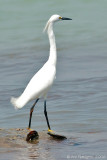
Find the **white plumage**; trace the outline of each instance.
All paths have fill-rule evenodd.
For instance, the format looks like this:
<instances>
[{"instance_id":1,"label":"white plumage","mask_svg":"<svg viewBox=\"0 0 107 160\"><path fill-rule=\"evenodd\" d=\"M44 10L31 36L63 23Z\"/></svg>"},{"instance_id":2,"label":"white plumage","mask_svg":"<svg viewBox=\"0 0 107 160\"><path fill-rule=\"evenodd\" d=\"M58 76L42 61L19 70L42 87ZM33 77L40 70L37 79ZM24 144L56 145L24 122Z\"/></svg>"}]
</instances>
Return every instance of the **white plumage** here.
<instances>
[{"instance_id":1,"label":"white plumage","mask_svg":"<svg viewBox=\"0 0 107 160\"><path fill-rule=\"evenodd\" d=\"M12 97L11 99L11 103L15 106L16 110L18 108L22 108L24 106L30 101L34 99L35 99L39 98L44 97L45 100L48 92L48 91L53 83L55 77L56 71L56 65L57 57L56 48L55 37L53 31L53 23L56 21L60 20L59 17L61 16L57 15L53 15L49 20L46 25L45 30L47 30L49 38L50 46L50 53L48 61L44 64L42 68L34 75L28 84L24 91L20 96L16 98Z\"/></svg>"},{"instance_id":2,"label":"white plumage","mask_svg":"<svg viewBox=\"0 0 107 160\"><path fill-rule=\"evenodd\" d=\"M24 91L21 95L20 97L16 98L12 97L11 100L12 104L14 105L16 109L18 108L22 108L25 104L32 100L43 97L46 98L47 94L47 93L53 82L55 77L56 71L56 67L53 65L52 65L47 61L44 65L32 78L28 84Z\"/></svg>"},{"instance_id":3,"label":"white plumage","mask_svg":"<svg viewBox=\"0 0 107 160\"><path fill-rule=\"evenodd\" d=\"M53 15L48 21L46 25L44 30L47 30L48 36L49 37L50 49L49 59L48 60L43 66L32 78L23 92L20 96L16 98L12 97L11 99L11 103L13 104L16 109L21 108L27 104L30 101L35 99L36 101L32 107L31 106L30 115L29 124L28 128L32 127L31 126L31 122L32 114L34 107L38 100L42 97L44 97L44 112L46 119L49 131L50 129L50 127L48 118L46 108L46 100L47 94L49 90L52 85L55 78L56 72L56 70L57 54L56 47L55 38L53 30L53 26L54 22L60 21L63 20L72 20L69 18L65 18L58 15Z\"/></svg>"}]
</instances>

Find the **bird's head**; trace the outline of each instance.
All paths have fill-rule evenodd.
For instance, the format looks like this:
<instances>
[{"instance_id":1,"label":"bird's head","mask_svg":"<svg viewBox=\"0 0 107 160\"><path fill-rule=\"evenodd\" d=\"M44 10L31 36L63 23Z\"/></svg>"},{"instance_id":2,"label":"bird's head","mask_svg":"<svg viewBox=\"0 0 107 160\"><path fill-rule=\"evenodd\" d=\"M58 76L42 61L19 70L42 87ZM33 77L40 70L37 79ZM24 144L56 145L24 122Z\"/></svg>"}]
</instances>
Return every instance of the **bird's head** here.
<instances>
[{"instance_id":1,"label":"bird's head","mask_svg":"<svg viewBox=\"0 0 107 160\"><path fill-rule=\"evenodd\" d=\"M73 20L70 18L61 17L60 15L52 15L49 20L51 22L55 22L63 20Z\"/></svg>"},{"instance_id":2,"label":"bird's head","mask_svg":"<svg viewBox=\"0 0 107 160\"><path fill-rule=\"evenodd\" d=\"M44 31L46 31L47 30L50 23L53 23L58 21L67 20L73 20L70 18L61 17L60 15L52 15L48 21L45 27Z\"/></svg>"}]
</instances>

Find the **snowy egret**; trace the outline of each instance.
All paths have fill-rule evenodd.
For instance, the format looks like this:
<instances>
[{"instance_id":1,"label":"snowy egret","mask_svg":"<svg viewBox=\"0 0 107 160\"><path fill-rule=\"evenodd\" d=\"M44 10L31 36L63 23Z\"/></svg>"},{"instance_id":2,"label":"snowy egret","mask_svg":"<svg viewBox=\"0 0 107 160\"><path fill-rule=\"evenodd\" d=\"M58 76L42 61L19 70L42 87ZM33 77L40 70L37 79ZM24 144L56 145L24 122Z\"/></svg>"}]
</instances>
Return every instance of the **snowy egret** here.
<instances>
[{"instance_id":1,"label":"snowy egret","mask_svg":"<svg viewBox=\"0 0 107 160\"><path fill-rule=\"evenodd\" d=\"M72 20L72 19L59 16L60 15L55 15L51 16L46 25L44 31L47 31L49 39L50 46L50 50L49 57L47 61L43 66L32 78L23 92L20 96L16 98L12 97L11 100L11 102L15 107L17 109L21 108L26 105L29 101L34 100L36 100L32 107L31 106L30 113L28 129L30 129L31 125L31 120L33 111L36 104L41 97L45 98L44 99L44 112L47 123L48 129L48 131L51 131L51 129L48 118L47 114L46 105L47 94L49 90L52 85L55 78L56 72L56 70L57 54L56 47L55 38L53 30L53 26L54 22L65 20Z\"/></svg>"}]
</instances>

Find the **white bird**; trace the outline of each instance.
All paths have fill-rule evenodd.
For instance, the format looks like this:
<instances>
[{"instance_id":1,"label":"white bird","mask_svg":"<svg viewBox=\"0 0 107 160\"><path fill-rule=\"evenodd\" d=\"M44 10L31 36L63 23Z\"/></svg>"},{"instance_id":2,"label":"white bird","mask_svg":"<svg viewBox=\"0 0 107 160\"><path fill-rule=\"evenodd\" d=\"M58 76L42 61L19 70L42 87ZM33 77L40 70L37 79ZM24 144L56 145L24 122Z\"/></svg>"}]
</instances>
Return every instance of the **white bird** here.
<instances>
[{"instance_id":1,"label":"white bird","mask_svg":"<svg viewBox=\"0 0 107 160\"><path fill-rule=\"evenodd\" d=\"M36 100L32 107L31 106L30 113L28 129L30 129L31 125L31 120L33 111L35 106L39 99L43 97L44 99L44 112L46 119L48 127L48 131L50 131L51 130L47 114L46 108L46 104L47 94L49 90L52 85L55 78L56 72L57 54L56 47L55 38L53 30L53 26L54 22L65 20L73 20L69 18L62 17L59 15L54 15L52 16L51 16L46 25L44 31L47 31L49 39L50 46L50 50L49 57L47 61L43 66L32 78L21 95L20 96L16 98L12 97L11 100L11 102L16 109L22 108L24 106L30 101L32 100Z\"/></svg>"}]
</instances>

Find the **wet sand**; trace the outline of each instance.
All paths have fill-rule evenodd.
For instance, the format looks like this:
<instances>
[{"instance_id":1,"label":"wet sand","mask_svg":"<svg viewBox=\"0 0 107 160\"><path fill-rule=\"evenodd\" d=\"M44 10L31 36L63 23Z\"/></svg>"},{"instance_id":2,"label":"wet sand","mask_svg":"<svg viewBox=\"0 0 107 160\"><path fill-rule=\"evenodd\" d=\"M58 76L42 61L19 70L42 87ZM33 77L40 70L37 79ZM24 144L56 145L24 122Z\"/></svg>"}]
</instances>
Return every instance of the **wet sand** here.
<instances>
[{"instance_id":1,"label":"wet sand","mask_svg":"<svg viewBox=\"0 0 107 160\"><path fill-rule=\"evenodd\" d=\"M48 150L49 150L48 145L51 145L51 141L52 143L55 142L59 143L62 141L53 138L47 134L47 131L39 132L39 139L36 140L32 142L28 142L26 141L26 137L29 132L27 129L18 129L20 128L14 129L2 129L1 127L0 132L0 144L1 148L0 151L0 155L1 159L5 160L14 159L12 158L21 159L36 159L34 158L50 159L50 156L52 160L53 159L50 154Z\"/></svg>"},{"instance_id":2,"label":"wet sand","mask_svg":"<svg viewBox=\"0 0 107 160\"><path fill-rule=\"evenodd\" d=\"M0 154L0 160L8 160L13 159L22 160L27 159L25 160L42 159L52 160L73 159L77 159L75 160L84 159L88 159L92 160L95 159L106 159L107 157L106 148L107 150L107 136L106 138L107 133L103 132L98 132L78 133L71 133L71 135L66 133L65 134L68 138L64 140L58 140L51 137L47 134L47 131L39 132L39 139L34 142L35 143L30 143L26 142L26 137L29 132L27 129L0 129L0 147L1 145Z\"/></svg>"}]
</instances>

